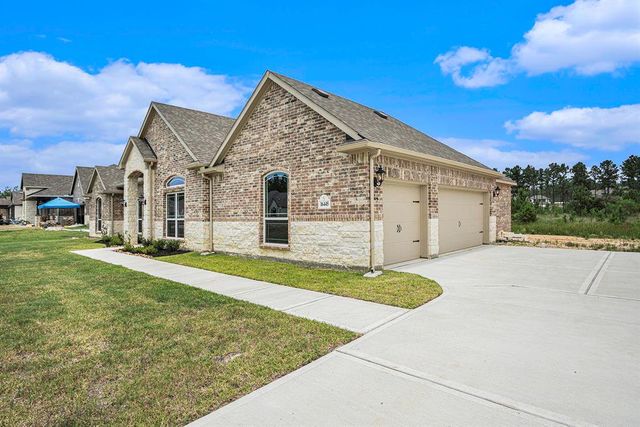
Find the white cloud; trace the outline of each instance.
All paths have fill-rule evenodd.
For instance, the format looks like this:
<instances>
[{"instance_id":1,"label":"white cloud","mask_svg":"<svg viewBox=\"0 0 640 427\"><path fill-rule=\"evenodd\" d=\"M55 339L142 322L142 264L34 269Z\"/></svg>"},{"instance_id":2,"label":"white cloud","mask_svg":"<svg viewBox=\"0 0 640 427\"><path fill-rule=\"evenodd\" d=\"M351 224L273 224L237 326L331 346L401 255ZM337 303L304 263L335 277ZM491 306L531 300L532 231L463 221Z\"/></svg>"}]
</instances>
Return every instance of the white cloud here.
<instances>
[{"instance_id":1,"label":"white cloud","mask_svg":"<svg viewBox=\"0 0 640 427\"><path fill-rule=\"evenodd\" d=\"M36 52L23 52L0 57L0 128L7 128L13 136L33 138L42 136L75 135L80 139L89 140L123 141L130 135L136 133L151 99L220 114L229 114L243 103L249 88L224 75L214 75L199 67L189 67L179 64L155 63L143 63L133 64L125 60L117 60L93 74L69 63L58 61L49 55Z\"/></svg>"},{"instance_id":2,"label":"white cloud","mask_svg":"<svg viewBox=\"0 0 640 427\"><path fill-rule=\"evenodd\" d=\"M21 173L28 172L73 175L76 166L108 165L118 162L124 148L124 144L118 144L99 142L63 141L43 147L37 147L29 140L10 140L0 144L0 170L2 170L2 182L0 187L19 185Z\"/></svg>"},{"instance_id":3,"label":"white cloud","mask_svg":"<svg viewBox=\"0 0 640 427\"><path fill-rule=\"evenodd\" d=\"M510 62L503 59L492 57L487 50L483 50L470 47L461 47L438 56L435 61L440 67L444 74L451 75L456 85L468 88L490 87L502 84L507 81L510 70ZM471 71L467 75L463 75L463 67L470 67Z\"/></svg>"},{"instance_id":4,"label":"white cloud","mask_svg":"<svg viewBox=\"0 0 640 427\"><path fill-rule=\"evenodd\" d=\"M531 165L539 168L544 167L553 162L573 164L579 161L583 161L587 160L587 156L582 153L570 150L548 151L528 151L515 148L514 144L506 141L490 139L473 139L450 137L439 138L443 142L488 166L502 171L506 167L511 167L518 164L522 166Z\"/></svg>"},{"instance_id":5,"label":"white cloud","mask_svg":"<svg viewBox=\"0 0 640 427\"><path fill-rule=\"evenodd\" d=\"M464 87L471 88L495 86L506 82L508 75L504 70L513 73L517 71L532 75L568 70L581 75L591 75L614 72L640 61L640 0L577 0L570 5L554 7L547 13L538 15L533 27L524 35L524 41L513 46L510 58L505 59L492 57L488 55L463 64L468 65L474 64L466 77L461 77L460 68L450 67L440 59L456 56L461 50L483 52L487 51L470 47L458 48L439 56L436 60L444 74L451 75L455 83Z\"/></svg>"},{"instance_id":6,"label":"white cloud","mask_svg":"<svg viewBox=\"0 0 640 427\"><path fill-rule=\"evenodd\" d=\"M518 120L505 122L505 126L508 131L515 134L518 139L547 140L571 145L575 147L594 148L605 150L619 150L630 144L640 144L640 104L631 104L613 108L575 108L569 107L548 113L542 112L534 112Z\"/></svg>"}]
</instances>

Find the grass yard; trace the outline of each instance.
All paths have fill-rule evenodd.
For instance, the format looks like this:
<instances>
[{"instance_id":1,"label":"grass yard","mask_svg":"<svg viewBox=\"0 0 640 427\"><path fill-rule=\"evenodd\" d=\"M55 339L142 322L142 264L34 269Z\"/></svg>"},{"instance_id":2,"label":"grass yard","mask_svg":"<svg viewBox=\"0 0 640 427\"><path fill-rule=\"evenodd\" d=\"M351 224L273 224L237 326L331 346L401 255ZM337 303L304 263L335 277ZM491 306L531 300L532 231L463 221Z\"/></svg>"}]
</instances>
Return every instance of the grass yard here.
<instances>
[{"instance_id":1,"label":"grass yard","mask_svg":"<svg viewBox=\"0 0 640 427\"><path fill-rule=\"evenodd\" d=\"M359 272L312 268L289 263L221 254L201 255L197 253L183 254L159 258L160 260L193 267L294 287L349 297L406 308L415 308L441 295L442 289L436 282L415 274L387 271L382 275L375 278L366 278Z\"/></svg>"},{"instance_id":2,"label":"grass yard","mask_svg":"<svg viewBox=\"0 0 640 427\"><path fill-rule=\"evenodd\" d=\"M631 239L640 239L640 218L634 217L623 223L618 224L605 221L598 221L593 218L575 218L574 221L565 221L563 216L542 215L538 215L538 219L532 223L520 223L514 222L512 225L512 231L525 234L560 235L577 236L587 238L608 238Z\"/></svg>"},{"instance_id":3,"label":"grass yard","mask_svg":"<svg viewBox=\"0 0 640 427\"><path fill-rule=\"evenodd\" d=\"M108 424L169 425L185 424L321 356L354 338L355 334L332 326L295 317L266 308L71 254L68 250L99 247L79 232L0 231L0 425L104 425Z\"/></svg>"}]
</instances>

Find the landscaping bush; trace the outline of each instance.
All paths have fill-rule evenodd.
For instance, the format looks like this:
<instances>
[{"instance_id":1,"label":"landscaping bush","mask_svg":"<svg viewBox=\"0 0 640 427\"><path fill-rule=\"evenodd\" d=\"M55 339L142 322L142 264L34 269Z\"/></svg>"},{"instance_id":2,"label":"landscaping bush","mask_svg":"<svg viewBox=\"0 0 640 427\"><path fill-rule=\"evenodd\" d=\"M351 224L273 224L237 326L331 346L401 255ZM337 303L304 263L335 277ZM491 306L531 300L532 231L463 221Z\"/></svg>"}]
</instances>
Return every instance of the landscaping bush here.
<instances>
[{"instance_id":1,"label":"landscaping bush","mask_svg":"<svg viewBox=\"0 0 640 427\"><path fill-rule=\"evenodd\" d=\"M141 246L135 246L128 242L123 246L123 251L138 254L142 254L152 256L160 256L176 254L182 252L181 249L182 241L170 239L156 239L158 240L141 238L139 239Z\"/></svg>"},{"instance_id":2,"label":"landscaping bush","mask_svg":"<svg viewBox=\"0 0 640 427\"><path fill-rule=\"evenodd\" d=\"M118 233L118 234L112 236L104 235L96 242L101 243L108 247L116 246L120 246L124 244L124 239L122 235L123 234Z\"/></svg>"}]
</instances>

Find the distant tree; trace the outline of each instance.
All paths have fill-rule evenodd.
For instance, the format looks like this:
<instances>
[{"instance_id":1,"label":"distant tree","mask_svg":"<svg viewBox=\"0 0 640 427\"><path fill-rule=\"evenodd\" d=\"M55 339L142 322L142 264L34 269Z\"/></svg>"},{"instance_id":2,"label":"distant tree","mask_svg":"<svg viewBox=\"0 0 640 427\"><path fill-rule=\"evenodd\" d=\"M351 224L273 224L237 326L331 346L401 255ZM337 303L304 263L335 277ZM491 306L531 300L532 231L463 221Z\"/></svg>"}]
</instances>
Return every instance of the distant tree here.
<instances>
[{"instance_id":1,"label":"distant tree","mask_svg":"<svg viewBox=\"0 0 640 427\"><path fill-rule=\"evenodd\" d=\"M583 162L577 162L571 169L571 175L572 173L571 182L574 189L580 187L584 188L589 189L591 185L589 174L587 167Z\"/></svg>"},{"instance_id":2,"label":"distant tree","mask_svg":"<svg viewBox=\"0 0 640 427\"><path fill-rule=\"evenodd\" d=\"M558 165L557 171L558 175L558 186L561 199L563 206L564 207L568 194L570 181L569 180L569 168L566 164L562 163L562 164Z\"/></svg>"},{"instance_id":3,"label":"distant tree","mask_svg":"<svg viewBox=\"0 0 640 427\"><path fill-rule=\"evenodd\" d=\"M594 195L596 195L598 190L602 188L601 185L601 178L602 172L600 168L596 165L593 165L591 168L589 173L591 177L593 184Z\"/></svg>"},{"instance_id":4,"label":"distant tree","mask_svg":"<svg viewBox=\"0 0 640 427\"><path fill-rule=\"evenodd\" d=\"M536 190L538 182L536 168L528 164L523 171L523 179L525 183L527 189L531 195L536 195Z\"/></svg>"},{"instance_id":5,"label":"distant tree","mask_svg":"<svg viewBox=\"0 0 640 427\"><path fill-rule=\"evenodd\" d=\"M548 171L549 181L551 192L551 198L552 204L555 204L557 191L558 187L558 183L560 179L561 166L555 162L550 164L549 163Z\"/></svg>"},{"instance_id":6,"label":"distant tree","mask_svg":"<svg viewBox=\"0 0 640 427\"><path fill-rule=\"evenodd\" d=\"M523 188L524 184L522 169L519 165L517 165L511 168L505 168L504 175L516 182L516 186L512 187L512 195L514 195L518 188Z\"/></svg>"},{"instance_id":7,"label":"distant tree","mask_svg":"<svg viewBox=\"0 0 640 427\"><path fill-rule=\"evenodd\" d=\"M612 189L616 188L618 180L619 174L619 168L613 161L609 160L605 160L600 163L599 168L601 172L600 175L600 181L601 187L604 191L607 198L610 194Z\"/></svg>"},{"instance_id":8,"label":"distant tree","mask_svg":"<svg viewBox=\"0 0 640 427\"><path fill-rule=\"evenodd\" d=\"M621 169L623 180L623 184L627 186L630 190L640 190L640 157L635 155L631 155L621 164Z\"/></svg>"},{"instance_id":9,"label":"distant tree","mask_svg":"<svg viewBox=\"0 0 640 427\"><path fill-rule=\"evenodd\" d=\"M5 190L0 191L0 198L3 198L10 197L12 192L20 191L18 186L12 187L7 186L3 189Z\"/></svg>"}]
</instances>

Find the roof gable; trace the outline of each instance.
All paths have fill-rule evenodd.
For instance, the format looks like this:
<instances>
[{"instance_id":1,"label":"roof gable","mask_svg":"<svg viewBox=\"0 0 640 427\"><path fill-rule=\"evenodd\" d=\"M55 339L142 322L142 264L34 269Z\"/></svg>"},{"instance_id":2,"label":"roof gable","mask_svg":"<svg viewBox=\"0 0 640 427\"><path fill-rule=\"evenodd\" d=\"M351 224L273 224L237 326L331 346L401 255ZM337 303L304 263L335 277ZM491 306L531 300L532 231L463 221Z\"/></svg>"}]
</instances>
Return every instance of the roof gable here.
<instances>
[{"instance_id":1,"label":"roof gable","mask_svg":"<svg viewBox=\"0 0 640 427\"><path fill-rule=\"evenodd\" d=\"M495 172L486 166L408 125L388 115L342 97L332 94L291 78L282 75L267 71L226 137L221 147L208 166L212 167L222 162L233 141L271 83L277 84L346 133L354 141L368 141L396 148L405 151L423 154L433 159L442 159L463 166L469 166L480 171Z\"/></svg>"},{"instance_id":2,"label":"roof gable","mask_svg":"<svg viewBox=\"0 0 640 427\"><path fill-rule=\"evenodd\" d=\"M94 167L89 167L77 166L72 182L71 187L70 194L74 193L76 182L78 182L83 195L88 192L88 187L89 181L93 172Z\"/></svg>"},{"instance_id":3,"label":"roof gable","mask_svg":"<svg viewBox=\"0 0 640 427\"><path fill-rule=\"evenodd\" d=\"M128 140L118 165L120 168L124 169L127 160L130 153L133 148L136 148L142 157L144 161L152 163L157 162L157 157L155 153L149 144L146 140L135 136L130 136Z\"/></svg>"},{"instance_id":4,"label":"roof gable","mask_svg":"<svg viewBox=\"0 0 640 427\"><path fill-rule=\"evenodd\" d=\"M108 193L120 193L123 191L124 181L124 170L120 169L117 165L112 165L108 166L96 166L90 180L88 192L92 192L96 185L99 185L99 189L103 192Z\"/></svg>"},{"instance_id":5,"label":"roof gable","mask_svg":"<svg viewBox=\"0 0 640 427\"><path fill-rule=\"evenodd\" d=\"M156 102L152 102L137 137L143 138L144 133L153 116L158 115L164 122L194 161L204 164L208 164L221 145L227 133L234 123L234 119L206 112Z\"/></svg>"}]
</instances>

